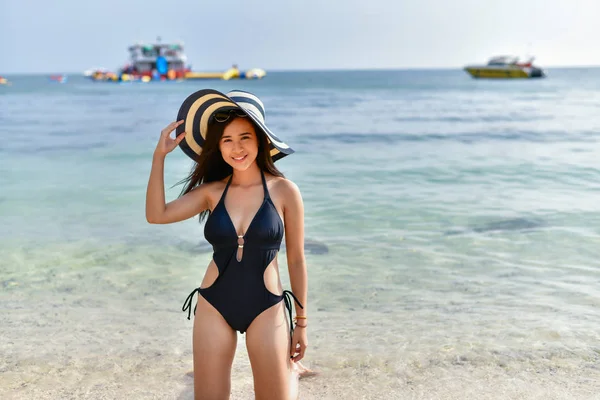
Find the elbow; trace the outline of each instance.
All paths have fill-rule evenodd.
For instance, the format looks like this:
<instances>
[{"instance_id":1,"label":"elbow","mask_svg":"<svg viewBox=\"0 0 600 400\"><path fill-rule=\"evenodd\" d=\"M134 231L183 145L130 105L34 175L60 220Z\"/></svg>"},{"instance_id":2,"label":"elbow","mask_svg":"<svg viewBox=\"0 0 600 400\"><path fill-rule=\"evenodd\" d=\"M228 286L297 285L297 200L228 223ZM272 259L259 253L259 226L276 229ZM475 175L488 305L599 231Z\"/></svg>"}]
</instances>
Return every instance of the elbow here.
<instances>
[{"instance_id":1,"label":"elbow","mask_svg":"<svg viewBox=\"0 0 600 400\"><path fill-rule=\"evenodd\" d=\"M161 224L160 219L155 216L151 215L147 213L146 214L146 219L148 223L153 224Z\"/></svg>"},{"instance_id":2,"label":"elbow","mask_svg":"<svg viewBox=\"0 0 600 400\"><path fill-rule=\"evenodd\" d=\"M304 257L293 260L288 260L288 265L289 269L293 270L300 269L306 269L306 263Z\"/></svg>"}]
</instances>

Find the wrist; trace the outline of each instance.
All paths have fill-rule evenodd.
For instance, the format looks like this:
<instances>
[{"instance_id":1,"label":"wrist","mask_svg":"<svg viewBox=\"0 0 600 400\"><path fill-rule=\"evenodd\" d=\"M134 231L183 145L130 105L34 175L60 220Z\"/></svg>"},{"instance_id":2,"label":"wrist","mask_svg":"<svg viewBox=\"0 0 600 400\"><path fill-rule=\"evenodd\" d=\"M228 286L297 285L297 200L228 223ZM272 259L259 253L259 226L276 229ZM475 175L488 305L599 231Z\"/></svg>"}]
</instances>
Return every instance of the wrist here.
<instances>
[{"instance_id":1,"label":"wrist","mask_svg":"<svg viewBox=\"0 0 600 400\"><path fill-rule=\"evenodd\" d=\"M306 315L296 315L293 320L296 327L305 328L307 325L308 324L307 317Z\"/></svg>"},{"instance_id":2,"label":"wrist","mask_svg":"<svg viewBox=\"0 0 600 400\"><path fill-rule=\"evenodd\" d=\"M161 152L157 150L155 150L153 154L153 160L162 161L165 159L166 155L166 154Z\"/></svg>"}]
</instances>

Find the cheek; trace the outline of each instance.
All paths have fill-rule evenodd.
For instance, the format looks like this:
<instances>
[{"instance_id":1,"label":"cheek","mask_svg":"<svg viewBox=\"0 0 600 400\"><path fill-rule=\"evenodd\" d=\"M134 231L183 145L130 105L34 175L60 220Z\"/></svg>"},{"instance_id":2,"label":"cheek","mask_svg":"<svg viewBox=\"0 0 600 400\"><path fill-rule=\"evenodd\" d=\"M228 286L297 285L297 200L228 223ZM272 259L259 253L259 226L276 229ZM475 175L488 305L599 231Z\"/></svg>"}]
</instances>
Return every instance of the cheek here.
<instances>
[{"instance_id":1,"label":"cheek","mask_svg":"<svg viewBox=\"0 0 600 400\"><path fill-rule=\"evenodd\" d=\"M258 151L258 144L256 141L252 140L253 141L248 141L247 146L248 149L254 153L257 153Z\"/></svg>"},{"instance_id":2,"label":"cheek","mask_svg":"<svg viewBox=\"0 0 600 400\"><path fill-rule=\"evenodd\" d=\"M229 147L228 143L220 143L219 146L219 150L220 150L222 154L229 152L230 145Z\"/></svg>"}]
</instances>

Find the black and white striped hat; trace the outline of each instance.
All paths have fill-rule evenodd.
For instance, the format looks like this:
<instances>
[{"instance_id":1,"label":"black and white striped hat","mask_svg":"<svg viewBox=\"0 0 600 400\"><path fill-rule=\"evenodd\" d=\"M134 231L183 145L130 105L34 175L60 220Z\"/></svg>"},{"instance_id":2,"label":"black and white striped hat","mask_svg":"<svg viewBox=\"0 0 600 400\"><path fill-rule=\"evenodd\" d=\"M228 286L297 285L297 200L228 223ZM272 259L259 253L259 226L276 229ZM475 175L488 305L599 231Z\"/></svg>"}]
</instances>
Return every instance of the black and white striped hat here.
<instances>
[{"instance_id":1,"label":"black and white striped hat","mask_svg":"<svg viewBox=\"0 0 600 400\"><path fill-rule=\"evenodd\" d=\"M201 152L207 134L210 117L217 112L236 110L241 110L249 116L253 121L266 135L269 141L271 157L275 161L295 152L294 150L272 133L265 124L265 107L259 98L251 93L239 90L231 91L225 94L212 89L202 89L190 95L183 103L178 112L177 119L186 121L177 127L176 135L186 131L186 135L179 145L186 155L196 161Z\"/></svg>"}]
</instances>

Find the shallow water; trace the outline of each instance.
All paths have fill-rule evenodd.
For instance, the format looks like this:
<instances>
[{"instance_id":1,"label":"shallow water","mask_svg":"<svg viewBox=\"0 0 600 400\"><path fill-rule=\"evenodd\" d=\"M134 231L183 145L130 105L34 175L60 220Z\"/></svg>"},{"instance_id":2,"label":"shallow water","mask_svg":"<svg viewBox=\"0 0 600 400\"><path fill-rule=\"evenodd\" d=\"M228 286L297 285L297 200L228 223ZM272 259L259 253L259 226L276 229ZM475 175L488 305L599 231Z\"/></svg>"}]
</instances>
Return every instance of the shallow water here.
<instances>
[{"instance_id":1,"label":"shallow water","mask_svg":"<svg viewBox=\"0 0 600 400\"><path fill-rule=\"evenodd\" d=\"M322 372L321 376L302 382L302 399L596 398L600 385L600 209L598 205L600 138L600 70L550 70L548 80L518 82L472 81L460 71L406 71L272 73L263 81L203 83L223 91L238 87L257 93L266 105L268 125L298 152L277 164L302 190L306 211L306 237L324 250L306 254L309 268L310 346L306 363ZM181 311L183 300L199 282L211 257L196 219L166 226L148 226L144 216L144 198L152 151L161 128L175 118L180 103L199 83L143 85L96 84L72 77L65 85L49 84L44 77L8 77L14 85L0 90L0 323L0 398L191 398L191 323ZM233 398L252 398L252 380L241 334L233 374ZM167 158L165 184L172 187L191 166L178 150ZM167 190L169 200L178 194L180 186ZM279 258L282 271L286 271L285 252Z\"/></svg>"}]
</instances>

